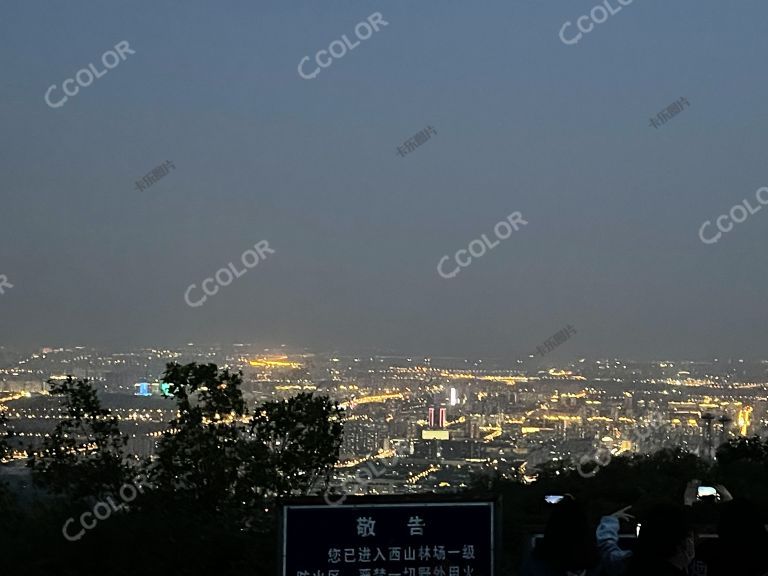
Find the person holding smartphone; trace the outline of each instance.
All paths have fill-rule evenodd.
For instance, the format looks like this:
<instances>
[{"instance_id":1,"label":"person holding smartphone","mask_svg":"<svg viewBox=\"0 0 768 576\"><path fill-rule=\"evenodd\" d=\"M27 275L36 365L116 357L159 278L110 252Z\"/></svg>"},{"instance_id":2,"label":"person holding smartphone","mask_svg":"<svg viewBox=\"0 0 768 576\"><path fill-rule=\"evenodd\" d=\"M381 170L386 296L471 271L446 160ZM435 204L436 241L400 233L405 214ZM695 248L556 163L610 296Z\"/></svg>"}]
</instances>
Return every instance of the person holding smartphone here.
<instances>
[{"instance_id":1,"label":"person holding smartphone","mask_svg":"<svg viewBox=\"0 0 768 576\"><path fill-rule=\"evenodd\" d=\"M627 506L615 512L602 517L596 531L596 538L605 576L623 576L627 571L629 562L632 556L632 551L622 549L619 545L619 530L621 521L631 522L635 517L627 512L632 506Z\"/></svg>"}]
</instances>

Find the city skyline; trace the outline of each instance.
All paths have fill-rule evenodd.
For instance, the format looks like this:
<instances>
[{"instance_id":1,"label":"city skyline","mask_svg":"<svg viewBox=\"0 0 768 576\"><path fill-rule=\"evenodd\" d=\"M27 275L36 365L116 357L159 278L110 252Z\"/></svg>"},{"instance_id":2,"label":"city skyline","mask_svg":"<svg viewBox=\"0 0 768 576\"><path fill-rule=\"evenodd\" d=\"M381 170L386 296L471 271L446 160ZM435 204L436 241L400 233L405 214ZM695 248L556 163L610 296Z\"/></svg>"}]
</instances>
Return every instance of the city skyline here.
<instances>
[{"instance_id":1,"label":"city skyline","mask_svg":"<svg viewBox=\"0 0 768 576\"><path fill-rule=\"evenodd\" d=\"M23 463L29 448L42 439L51 419L62 418L59 400L48 394L49 384L65 381L66 377L87 378L129 437L126 449L137 458L153 457L160 436L174 414L169 388L162 379L169 363L211 363L242 375L241 391L248 406L309 393L331 397L343 410L343 434L333 488L345 487L363 463L371 467L371 478L354 489L369 494L452 492L468 484L471 473L493 469L503 475L536 477L536 468L551 461L574 461L588 478L597 473L589 468L594 455L604 450L609 462L613 456L682 447L712 461L715 447L732 438L764 434L768 413L768 361L638 362L610 360L576 361L549 368L521 362L506 366L478 360L382 356L365 357L279 350L264 351L243 344L211 347L189 344L181 348L99 351L84 349L45 349L26 355L0 355L0 404L11 414L18 450L11 459ZM391 459L383 469L374 464L382 458Z\"/></svg>"}]
</instances>

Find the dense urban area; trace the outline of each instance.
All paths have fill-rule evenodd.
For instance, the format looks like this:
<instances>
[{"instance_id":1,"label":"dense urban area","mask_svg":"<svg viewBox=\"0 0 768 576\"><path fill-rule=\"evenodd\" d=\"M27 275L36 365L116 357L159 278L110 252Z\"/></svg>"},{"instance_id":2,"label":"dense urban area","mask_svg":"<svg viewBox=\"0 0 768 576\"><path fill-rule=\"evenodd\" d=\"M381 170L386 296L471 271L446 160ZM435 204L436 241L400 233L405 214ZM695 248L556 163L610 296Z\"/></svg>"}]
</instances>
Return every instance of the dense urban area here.
<instances>
[{"instance_id":1,"label":"dense urban area","mask_svg":"<svg viewBox=\"0 0 768 576\"><path fill-rule=\"evenodd\" d=\"M472 473L492 468L501 475L534 481L538 465L559 460L582 461L587 475L593 472L593 456L655 451L665 447L679 447L710 460L717 446L734 437L765 436L768 413L768 362L716 358L700 362L667 360L641 363L625 359L584 359L560 365L537 356L507 362L473 359L383 356L355 356L257 349L245 344L212 347L190 344L180 349L150 349L108 352L82 348L44 348L24 354L1 350L0 399L16 430L10 475L26 475L27 450L38 445L60 417L60 399L48 395L48 380L62 380L68 375L90 379L128 437L128 452L142 458L153 456L157 439L176 413L161 379L167 362L211 363L243 374L242 394L249 404L289 397L303 391L330 396L344 409L343 441L333 483L357 494L408 494L424 492L455 492L469 484ZM349 483L365 460L387 457L387 467L376 467L364 482Z\"/></svg>"}]
</instances>

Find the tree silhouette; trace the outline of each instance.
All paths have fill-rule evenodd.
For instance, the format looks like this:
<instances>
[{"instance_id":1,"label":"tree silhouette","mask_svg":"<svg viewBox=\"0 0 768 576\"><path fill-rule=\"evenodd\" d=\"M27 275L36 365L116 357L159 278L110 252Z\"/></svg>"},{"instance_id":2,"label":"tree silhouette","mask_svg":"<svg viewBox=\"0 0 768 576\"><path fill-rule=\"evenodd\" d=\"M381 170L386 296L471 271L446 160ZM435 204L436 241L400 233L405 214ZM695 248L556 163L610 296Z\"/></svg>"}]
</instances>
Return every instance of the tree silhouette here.
<instances>
[{"instance_id":1,"label":"tree silhouette","mask_svg":"<svg viewBox=\"0 0 768 576\"><path fill-rule=\"evenodd\" d=\"M8 417L2 405L0 405L0 461L4 460L11 452L11 448L7 440L12 436L12 431L8 423Z\"/></svg>"},{"instance_id":2,"label":"tree silhouette","mask_svg":"<svg viewBox=\"0 0 768 576\"><path fill-rule=\"evenodd\" d=\"M761 441L759 437L755 436L750 438L741 438L733 439L718 448L715 470L719 482L727 486L732 493L747 497L764 506L768 506L768 494L765 489L768 484L768 442Z\"/></svg>"},{"instance_id":3,"label":"tree silhouette","mask_svg":"<svg viewBox=\"0 0 768 576\"><path fill-rule=\"evenodd\" d=\"M319 479L327 477L337 460L341 439L340 408L328 398L302 394L285 401L267 402L256 408L251 420L241 392L242 376L218 369L215 364L200 365L193 363L188 365L169 364L163 378L178 406L178 416L171 421L158 446L157 458L150 467L150 480L164 502L172 502L197 514L230 515L249 527L276 497L309 492Z\"/></svg>"},{"instance_id":4,"label":"tree silhouette","mask_svg":"<svg viewBox=\"0 0 768 576\"><path fill-rule=\"evenodd\" d=\"M220 372L215 364L199 365L195 363L184 365L172 363L168 365L162 380L169 384L169 392L176 402L179 414L170 423L158 445L157 459L150 468L150 480L164 497L192 503L203 511L216 511L232 497L238 476L242 422L247 412L240 388L241 376L225 370Z\"/></svg>"},{"instance_id":5,"label":"tree silhouette","mask_svg":"<svg viewBox=\"0 0 768 576\"><path fill-rule=\"evenodd\" d=\"M28 462L36 482L54 493L66 495L71 498L76 499L92 496L99 497L116 492L129 478L129 468L126 463L124 450L127 439L119 430L117 420L109 410L102 408L95 389L88 381L69 376L63 382L49 381L51 395L63 396L66 418L57 424L52 434L45 438L40 450L31 452Z\"/></svg>"},{"instance_id":6,"label":"tree silhouette","mask_svg":"<svg viewBox=\"0 0 768 576\"><path fill-rule=\"evenodd\" d=\"M8 423L8 418L3 405L0 405L0 466L11 453L11 448L7 441L12 435L12 431ZM0 476L0 529L5 525L10 526L9 520L10 516L8 512L14 504L12 495Z\"/></svg>"},{"instance_id":7,"label":"tree silhouette","mask_svg":"<svg viewBox=\"0 0 768 576\"><path fill-rule=\"evenodd\" d=\"M342 410L335 401L323 396L315 397L310 393L302 393L286 400L265 402L255 413L250 423L250 432L258 447L258 453L265 455L266 460L257 464L269 471L266 488L268 496L307 495L320 480L328 481L332 468L337 462L342 439Z\"/></svg>"}]
</instances>

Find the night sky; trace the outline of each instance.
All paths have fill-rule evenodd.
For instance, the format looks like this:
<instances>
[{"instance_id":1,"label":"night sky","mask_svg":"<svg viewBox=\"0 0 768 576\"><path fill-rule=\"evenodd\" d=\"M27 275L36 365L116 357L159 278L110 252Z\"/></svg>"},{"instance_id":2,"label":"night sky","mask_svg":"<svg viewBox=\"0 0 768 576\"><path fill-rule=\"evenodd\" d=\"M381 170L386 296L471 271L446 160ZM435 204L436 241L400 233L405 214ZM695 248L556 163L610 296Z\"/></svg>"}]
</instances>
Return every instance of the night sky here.
<instances>
[{"instance_id":1,"label":"night sky","mask_svg":"<svg viewBox=\"0 0 768 576\"><path fill-rule=\"evenodd\" d=\"M403 353L518 358L570 323L578 332L552 355L648 358L766 357L768 341L767 273L768 205L709 245L699 239L699 228L748 198L756 206L755 191L768 183L767 3L763 0L634 0L571 46L560 41L559 30L596 6L597 0L371 1L162 1L53 2L6 0L0 8L0 164L3 176L0 216L0 272L13 287L0 295L0 346L82 345L115 347L193 342L251 342L330 350L389 350ZM440 257L453 255L517 210L528 223L449 280L436 273ZM275 252L196 308L185 304L185 290L212 275L264 239ZM343 35L355 41L355 26L377 11L388 24L309 81L300 77L296 66L308 55L307 71L316 69L315 54ZM45 104L46 89L56 83L55 100L62 97L62 82L90 64L103 71L102 55L124 40L134 52L56 109ZM436 134L403 157L396 148L430 125ZM689 105L656 129L649 120L683 97ZM143 191L135 183L168 160L176 167Z\"/></svg>"}]
</instances>

